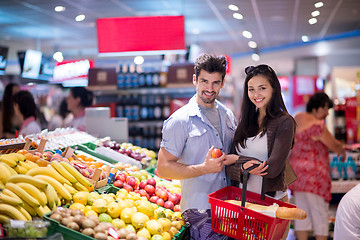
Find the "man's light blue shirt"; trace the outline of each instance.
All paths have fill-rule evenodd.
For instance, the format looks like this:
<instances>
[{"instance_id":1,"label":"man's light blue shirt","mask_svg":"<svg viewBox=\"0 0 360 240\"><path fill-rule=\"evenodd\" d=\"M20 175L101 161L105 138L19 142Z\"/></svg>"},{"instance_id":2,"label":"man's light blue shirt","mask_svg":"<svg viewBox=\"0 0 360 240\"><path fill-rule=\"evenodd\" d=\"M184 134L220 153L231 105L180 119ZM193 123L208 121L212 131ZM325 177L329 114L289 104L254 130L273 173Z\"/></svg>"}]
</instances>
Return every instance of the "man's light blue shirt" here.
<instances>
[{"instance_id":1,"label":"man's light blue shirt","mask_svg":"<svg viewBox=\"0 0 360 240\"><path fill-rule=\"evenodd\" d=\"M219 134L206 117L202 114L196 101L196 95L190 99L189 103L176 111L165 121L163 126L161 147L165 148L171 154L179 158L178 162L187 165L196 165L204 162L208 151L211 146L222 150L223 152L228 153L236 127L236 120L232 111L216 100L215 105L219 112L222 132L223 132L223 138L221 142ZM181 209L183 213L187 209L210 209L210 205L208 202L208 194L227 186L225 168L220 172L211 174L207 174L193 178L181 180Z\"/></svg>"}]
</instances>

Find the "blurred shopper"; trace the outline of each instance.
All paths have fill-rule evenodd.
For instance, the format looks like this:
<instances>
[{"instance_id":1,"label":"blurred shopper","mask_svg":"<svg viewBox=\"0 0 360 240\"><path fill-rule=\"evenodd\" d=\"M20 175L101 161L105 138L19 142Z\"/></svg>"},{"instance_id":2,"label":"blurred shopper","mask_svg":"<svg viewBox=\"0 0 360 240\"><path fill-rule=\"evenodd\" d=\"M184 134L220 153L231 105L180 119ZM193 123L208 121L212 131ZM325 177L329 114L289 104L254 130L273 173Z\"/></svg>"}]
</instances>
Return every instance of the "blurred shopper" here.
<instances>
[{"instance_id":1,"label":"blurred shopper","mask_svg":"<svg viewBox=\"0 0 360 240\"><path fill-rule=\"evenodd\" d=\"M328 226L328 216L329 202L331 198L331 181L328 149L342 156L345 160L345 151L340 142L333 137L327 128L324 121L328 114L328 110L333 107L333 103L329 97L323 92L319 92L314 94L309 100L306 106L306 112L298 113L295 117L297 128L295 138L295 145L291 153L290 162L298 178L296 182L290 186L293 194L296 205L307 212L307 219L299 221L295 220L295 231L298 240L304 240L308 239L308 232L313 229L317 240L323 239L327 239L329 229Z\"/></svg>"},{"instance_id":2,"label":"blurred shopper","mask_svg":"<svg viewBox=\"0 0 360 240\"><path fill-rule=\"evenodd\" d=\"M343 239L360 239L360 200L359 202L360 196L360 184L358 184L344 195L341 200L337 208L335 220L334 240Z\"/></svg>"},{"instance_id":3,"label":"blurred shopper","mask_svg":"<svg viewBox=\"0 0 360 240\"><path fill-rule=\"evenodd\" d=\"M208 202L208 194L227 186L224 164L226 164L225 158L225 154L218 158L211 158L211 152L214 147L222 150L223 152L228 153L236 126L236 120L232 112L228 109L216 99L225 82L226 66L226 58L205 54L197 58L194 69L193 83L196 88L196 93L187 104L176 111L164 122L162 133L163 138L161 144L161 148L159 152L157 169L160 176L164 178L173 179L180 179L181 183L181 207L182 215L185 221L191 223L190 230L191 239L212 239L216 240L225 239L228 237L212 232L210 205Z\"/></svg>"},{"instance_id":4,"label":"blurred shopper","mask_svg":"<svg viewBox=\"0 0 360 240\"><path fill-rule=\"evenodd\" d=\"M11 98L15 93L19 92L19 85L14 83L9 83L5 88L3 96L2 103L0 118L1 118L0 131L1 138L11 138L15 137L15 130L19 129L20 124L19 120L15 115Z\"/></svg>"},{"instance_id":5,"label":"blurred shopper","mask_svg":"<svg viewBox=\"0 0 360 240\"><path fill-rule=\"evenodd\" d=\"M21 123L20 127L19 134L20 135L24 136L41 132L41 128L37 122L36 121L37 111L37 107L35 103L34 99L31 93L27 91L19 91L19 92L13 95L12 100L15 114L19 119Z\"/></svg>"},{"instance_id":6,"label":"blurred shopper","mask_svg":"<svg viewBox=\"0 0 360 240\"><path fill-rule=\"evenodd\" d=\"M238 186L241 180L244 169L248 168L255 164L261 164L251 171L247 186L248 191L256 192L260 194L263 184L265 194L281 201L288 202L289 200L287 193L288 184L295 180L294 178L290 180L285 180L285 170L289 167L288 156L294 142L295 128L295 121L287 111L282 97L280 84L277 76L273 69L267 65L260 65L253 67L253 66L245 68L246 78L244 84L244 93L242 103L241 114L238 126L235 133L232 152L237 154L226 155L226 160L236 164L226 166L226 172L229 178ZM286 239L288 232L288 228L284 235L283 239Z\"/></svg>"},{"instance_id":7,"label":"blurred shopper","mask_svg":"<svg viewBox=\"0 0 360 240\"><path fill-rule=\"evenodd\" d=\"M55 130L57 128L62 128L64 127L71 122L72 118L72 114L69 113L72 113L68 110L67 105L66 99L64 98L61 102L57 113L54 114L49 123L48 128L51 131Z\"/></svg>"},{"instance_id":8,"label":"blurred shopper","mask_svg":"<svg viewBox=\"0 0 360 240\"><path fill-rule=\"evenodd\" d=\"M93 102L93 96L92 92L83 87L75 87L70 89L70 91L69 95L66 100L67 105L67 109L73 114L73 118L71 122L66 126L68 127L72 127L76 128L81 131L86 131L86 129L85 108L91 106Z\"/></svg>"}]
</instances>

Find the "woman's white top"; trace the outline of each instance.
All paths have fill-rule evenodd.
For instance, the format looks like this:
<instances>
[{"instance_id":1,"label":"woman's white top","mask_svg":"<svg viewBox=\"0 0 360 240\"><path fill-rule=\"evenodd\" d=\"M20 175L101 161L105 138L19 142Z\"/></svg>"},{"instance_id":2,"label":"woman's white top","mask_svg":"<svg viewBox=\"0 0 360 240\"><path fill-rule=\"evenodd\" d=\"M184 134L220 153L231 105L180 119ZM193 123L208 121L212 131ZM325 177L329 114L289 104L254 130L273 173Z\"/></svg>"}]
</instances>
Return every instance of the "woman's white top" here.
<instances>
[{"instance_id":1,"label":"woman's white top","mask_svg":"<svg viewBox=\"0 0 360 240\"><path fill-rule=\"evenodd\" d=\"M238 148L237 151L238 155L248 156L249 157L253 157L261 161L261 162L266 161L267 161L268 157L267 134L266 132L262 137L260 137L261 133L260 132L257 136L249 138L246 141L246 148L242 148L240 144L238 144ZM248 179L247 186L247 190L253 192L260 194L261 194L262 180L262 176L250 174ZM283 191L276 191L276 195L272 198L279 199L280 199L284 197L287 193ZM242 183L240 183L239 187L242 188Z\"/></svg>"}]
</instances>

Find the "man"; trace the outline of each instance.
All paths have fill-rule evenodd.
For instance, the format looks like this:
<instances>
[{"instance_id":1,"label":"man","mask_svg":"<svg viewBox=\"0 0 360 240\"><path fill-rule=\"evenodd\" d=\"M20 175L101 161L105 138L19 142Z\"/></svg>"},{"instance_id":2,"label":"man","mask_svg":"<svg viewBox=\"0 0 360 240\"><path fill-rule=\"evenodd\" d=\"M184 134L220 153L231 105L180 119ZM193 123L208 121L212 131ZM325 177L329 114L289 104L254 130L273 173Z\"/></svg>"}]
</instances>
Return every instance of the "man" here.
<instances>
[{"instance_id":1,"label":"man","mask_svg":"<svg viewBox=\"0 0 360 240\"><path fill-rule=\"evenodd\" d=\"M224 153L228 153L230 146L236 127L236 120L233 113L216 99L225 82L226 66L226 61L225 57L218 57L213 55L206 54L199 56L196 61L194 69L193 82L196 88L196 93L187 104L172 114L164 123L162 132L163 136L159 153L157 169L160 176L164 178L173 179L180 179L182 189L181 208L183 219L191 224L190 229L191 239L227 239L222 235L214 233L211 228L210 205L208 202L208 194L227 186L227 182L224 167L227 164ZM224 152L222 156L218 158L211 158L211 152L215 147Z\"/></svg>"}]
</instances>

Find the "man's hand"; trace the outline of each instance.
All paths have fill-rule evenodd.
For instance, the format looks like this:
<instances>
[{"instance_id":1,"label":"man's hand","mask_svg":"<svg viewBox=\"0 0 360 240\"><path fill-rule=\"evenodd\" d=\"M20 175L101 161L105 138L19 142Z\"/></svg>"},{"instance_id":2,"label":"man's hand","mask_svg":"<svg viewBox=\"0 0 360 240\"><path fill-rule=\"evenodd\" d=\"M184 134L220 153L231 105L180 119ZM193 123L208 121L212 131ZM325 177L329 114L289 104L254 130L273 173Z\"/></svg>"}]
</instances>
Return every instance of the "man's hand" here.
<instances>
[{"instance_id":1,"label":"man's hand","mask_svg":"<svg viewBox=\"0 0 360 240\"><path fill-rule=\"evenodd\" d=\"M223 169L225 157L225 155L223 152L222 155L218 158L213 158L212 159L211 154L214 148L213 145L209 150L205 159L204 163L202 164L203 166L203 174L215 173L219 172Z\"/></svg>"}]
</instances>

